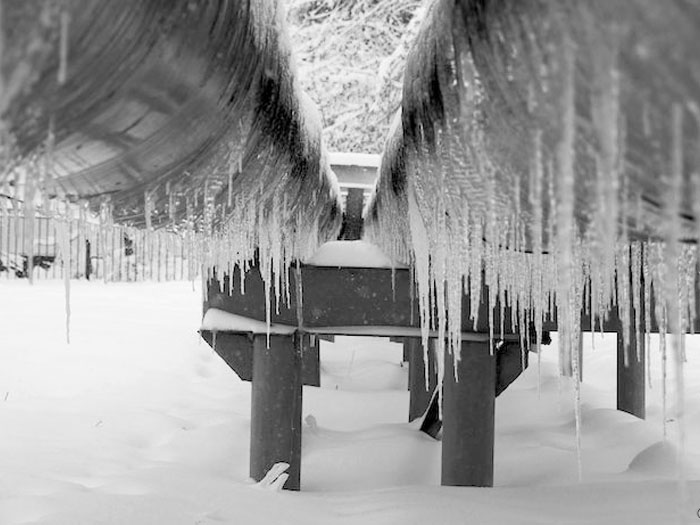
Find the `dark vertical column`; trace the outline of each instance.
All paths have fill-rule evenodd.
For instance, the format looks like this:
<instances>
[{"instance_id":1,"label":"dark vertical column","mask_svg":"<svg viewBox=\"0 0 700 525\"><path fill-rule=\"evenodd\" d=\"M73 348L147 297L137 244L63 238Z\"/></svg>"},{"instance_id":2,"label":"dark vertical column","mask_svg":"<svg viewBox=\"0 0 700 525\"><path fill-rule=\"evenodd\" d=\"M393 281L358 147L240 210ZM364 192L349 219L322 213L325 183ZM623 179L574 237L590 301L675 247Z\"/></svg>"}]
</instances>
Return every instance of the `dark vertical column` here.
<instances>
[{"instance_id":1,"label":"dark vertical column","mask_svg":"<svg viewBox=\"0 0 700 525\"><path fill-rule=\"evenodd\" d=\"M493 486L494 450L495 376L496 372L495 357L491 354L488 342L464 341L462 345L461 360L457 363L458 381L455 380L454 368L455 360L449 352L445 351L445 374L443 386L443 426L442 449L442 470L441 485L446 486Z\"/></svg>"},{"instance_id":2,"label":"dark vertical column","mask_svg":"<svg viewBox=\"0 0 700 525\"><path fill-rule=\"evenodd\" d=\"M92 272L91 255L91 244L89 240L85 238L85 276L86 280L90 280Z\"/></svg>"},{"instance_id":3,"label":"dark vertical column","mask_svg":"<svg viewBox=\"0 0 700 525\"><path fill-rule=\"evenodd\" d=\"M320 387L320 340L315 334L304 334L302 341L302 381L304 385Z\"/></svg>"},{"instance_id":4,"label":"dark vertical column","mask_svg":"<svg viewBox=\"0 0 700 525\"><path fill-rule=\"evenodd\" d=\"M409 339L402 337L400 338L391 338L391 342L399 342L403 345L402 363L410 363L411 357L411 345L407 343ZM410 390L410 380L407 388Z\"/></svg>"},{"instance_id":5,"label":"dark vertical column","mask_svg":"<svg viewBox=\"0 0 700 525\"><path fill-rule=\"evenodd\" d=\"M634 309L630 307L630 340L626 342L622 325L622 320L618 321L617 334L617 409L645 419L645 369L644 328L643 323L637 323L637 318L644 319L644 301L640 300L641 304L633 305L636 309L641 309L640 315L636 317ZM630 290L634 290L633 273L630 266L627 276L621 276L630 280ZM644 276L640 275L641 282L638 287L644 291Z\"/></svg>"},{"instance_id":6,"label":"dark vertical column","mask_svg":"<svg viewBox=\"0 0 700 525\"><path fill-rule=\"evenodd\" d=\"M425 377L425 365L423 348L421 339L416 337L408 337L404 339L404 350L408 353L409 363L409 381L408 379L410 393L409 410L409 421L413 421L423 415L429 404L437 383L437 375L435 357L434 351L432 347L434 340L431 340L428 352L428 382L426 386Z\"/></svg>"},{"instance_id":7,"label":"dark vertical column","mask_svg":"<svg viewBox=\"0 0 700 525\"><path fill-rule=\"evenodd\" d=\"M631 336L627 348L625 348L625 340L622 327L618 325L617 336L617 409L631 414L645 420L645 346L643 328L637 327L634 319L631 320ZM637 338L639 342L639 356L637 356ZM627 364L625 357L627 351Z\"/></svg>"},{"instance_id":8,"label":"dark vertical column","mask_svg":"<svg viewBox=\"0 0 700 525\"><path fill-rule=\"evenodd\" d=\"M290 466L288 470L289 478L285 484L284 489L299 490L300 486L302 396L301 355L301 345L296 336L271 335L268 349L266 335L256 335L254 339L254 347L251 418L250 476L259 482L276 462L287 462Z\"/></svg>"},{"instance_id":9,"label":"dark vertical column","mask_svg":"<svg viewBox=\"0 0 700 525\"><path fill-rule=\"evenodd\" d=\"M356 240L361 238L363 225L362 213L364 201L364 190L361 188L349 188L346 201L345 212L343 219L343 224L339 238L343 240Z\"/></svg>"}]
</instances>

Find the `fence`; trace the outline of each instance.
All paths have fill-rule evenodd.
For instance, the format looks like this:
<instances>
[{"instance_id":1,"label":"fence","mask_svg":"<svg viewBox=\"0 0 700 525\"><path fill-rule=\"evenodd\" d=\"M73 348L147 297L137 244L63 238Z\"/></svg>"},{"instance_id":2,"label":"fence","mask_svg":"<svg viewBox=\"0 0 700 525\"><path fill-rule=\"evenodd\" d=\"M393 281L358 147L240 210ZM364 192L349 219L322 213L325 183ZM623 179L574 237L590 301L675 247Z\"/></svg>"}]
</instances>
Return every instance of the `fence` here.
<instances>
[{"instance_id":1,"label":"fence","mask_svg":"<svg viewBox=\"0 0 700 525\"><path fill-rule=\"evenodd\" d=\"M84 217L65 221L49 217L35 217L33 221L27 219L20 210L0 210L0 278L27 278L31 267L33 278L59 279L63 277L63 272L67 270L71 278L101 279L109 281L165 280L181 280L191 278L193 270L187 244L181 235L162 231L151 232L118 225L105 226ZM69 241L65 258L60 250L60 228L66 228Z\"/></svg>"}]
</instances>

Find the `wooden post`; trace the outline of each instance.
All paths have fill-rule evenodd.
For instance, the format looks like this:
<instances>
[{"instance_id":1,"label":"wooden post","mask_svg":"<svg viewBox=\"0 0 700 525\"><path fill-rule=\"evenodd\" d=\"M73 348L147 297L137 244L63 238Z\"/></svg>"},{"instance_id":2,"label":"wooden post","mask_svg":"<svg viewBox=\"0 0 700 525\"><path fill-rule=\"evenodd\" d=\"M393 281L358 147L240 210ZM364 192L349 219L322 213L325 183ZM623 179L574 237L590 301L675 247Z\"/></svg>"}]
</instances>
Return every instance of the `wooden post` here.
<instances>
[{"instance_id":1,"label":"wooden post","mask_svg":"<svg viewBox=\"0 0 700 525\"><path fill-rule=\"evenodd\" d=\"M621 320L618 322L617 335L617 409L631 414L645 420L645 339L643 326L638 326L634 313L631 309L630 328L630 341L626 344ZM639 319L645 319L643 300L641 305L635 306L642 309ZM633 289L632 272L630 267L629 275L630 289ZM640 286L644 289L643 275L641 276L642 282ZM639 343L639 356L636 354Z\"/></svg>"},{"instance_id":2,"label":"wooden post","mask_svg":"<svg viewBox=\"0 0 700 525\"><path fill-rule=\"evenodd\" d=\"M495 357L491 354L488 342L464 341L462 345L461 358L457 364L458 381L455 380L454 368L455 360L449 352L445 351L445 375L443 385L443 424L441 485L446 486L493 486L494 452L495 381L496 370Z\"/></svg>"},{"instance_id":3,"label":"wooden post","mask_svg":"<svg viewBox=\"0 0 700 525\"><path fill-rule=\"evenodd\" d=\"M270 335L269 349L267 345L267 335L255 335L254 344L253 373L251 407L250 476L259 482L276 462L284 462L290 465L288 471L289 477L284 486L285 490L300 490L301 438L302 388L301 343L298 335Z\"/></svg>"},{"instance_id":4,"label":"wooden post","mask_svg":"<svg viewBox=\"0 0 700 525\"><path fill-rule=\"evenodd\" d=\"M637 329L633 329L631 340L627 349L625 350L625 343L622 330L618 330L617 339L617 409L634 415L645 420L645 361L644 338ZM636 341L639 337L640 353L638 360L636 353ZM625 367L625 354L626 350L628 354L628 363Z\"/></svg>"},{"instance_id":5,"label":"wooden post","mask_svg":"<svg viewBox=\"0 0 700 525\"><path fill-rule=\"evenodd\" d=\"M409 361L409 388L410 392L409 411L409 421L413 421L423 415L429 404L437 383L437 375L435 359L435 355L432 346L434 340L431 340L428 352L428 383L426 386L425 375L425 366L423 349L421 339L416 337L408 337L404 339L404 350L408 353Z\"/></svg>"},{"instance_id":6,"label":"wooden post","mask_svg":"<svg viewBox=\"0 0 700 525\"><path fill-rule=\"evenodd\" d=\"M91 244L89 240L85 238L85 276L86 280L90 280L92 272L91 253Z\"/></svg>"},{"instance_id":7,"label":"wooden post","mask_svg":"<svg viewBox=\"0 0 700 525\"><path fill-rule=\"evenodd\" d=\"M302 379L304 385L320 387L320 342L318 337L314 334L304 334L302 340L303 344L302 351Z\"/></svg>"}]
</instances>

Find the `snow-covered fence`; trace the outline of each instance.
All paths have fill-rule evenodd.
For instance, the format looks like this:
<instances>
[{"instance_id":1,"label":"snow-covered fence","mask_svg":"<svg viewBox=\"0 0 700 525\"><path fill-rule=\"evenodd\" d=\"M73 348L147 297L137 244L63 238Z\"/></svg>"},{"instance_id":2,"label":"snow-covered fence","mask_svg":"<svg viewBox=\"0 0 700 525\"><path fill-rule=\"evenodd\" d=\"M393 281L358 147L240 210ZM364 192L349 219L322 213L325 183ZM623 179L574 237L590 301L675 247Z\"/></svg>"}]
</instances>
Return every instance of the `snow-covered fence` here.
<instances>
[{"instance_id":1,"label":"snow-covered fence","mask_svg":"<svg viewBox=\"0 0 700 525\"><path fill-rule=\"evenodd\" d=\"M59 242L59 230L63 225L63 220L51 217L35 217L31 226L23 212L0 212L0 278L28 278L31 258L33 270L32 277L42 279L61 279L67 269L72 279L99 279L108 281L169 280L181 280L191 278L193 270L186 241L182 236L164 231L147 231L120 225L105 225L79 218L65 220L65 227L70 241L68 253L63 254Z\"/></svg>"}]
</instances>

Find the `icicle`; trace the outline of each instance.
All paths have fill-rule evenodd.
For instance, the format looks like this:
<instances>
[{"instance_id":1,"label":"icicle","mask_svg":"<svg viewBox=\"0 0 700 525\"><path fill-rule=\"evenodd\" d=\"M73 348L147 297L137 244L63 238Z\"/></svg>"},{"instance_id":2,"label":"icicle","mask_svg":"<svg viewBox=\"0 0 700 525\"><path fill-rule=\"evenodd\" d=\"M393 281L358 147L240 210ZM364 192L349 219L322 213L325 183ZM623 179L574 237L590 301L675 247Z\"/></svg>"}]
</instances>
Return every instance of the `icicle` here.
<instances>
[{"instance_id":1,"label":"icicle","mask_svg":"<svg viewBox=\"0 0 700 525\"><path fill-rule=\"evenodd\" d=\"M59 85L65 84L67 76L68 58L68 40L70 16L67 11L62 11L60 17L60 39L59 62L59 66L57 76L57 80Z\"/></svg>"},{"instance_id":2,"label":"icicle","mask_svg":"<svg viewBox=\"0 0 700 525\"><path fill-rule=\"evenodd\" d=\"M679 292L678 287L678 262L680 255L680 243L681 231L680 216L683 191L683 157L684 153L683 144L683 108L678 104L674 104L672 108L671 136L672 142L670 183L665 207L666 243L666 301L671 332L672 350L675 380L675 417L678 427L679 459L678 463L679 479L684 480L684 471L683 458L685 447L684 411L684 376L681 343L681 316L678 305Z\"/></svg>"},{"instance_id":3,"label":"icicle","mask_svg":"<svg viewBox=\"0 0 700 525\"><path fill-rule=\"evenodd\" d=\"M634 321L633 328L635 336L635 356L638 363L641 359L642 333L642 314L644 310L642 304L641 298L642 294L641 290L642 286L641 263L641 248L640 243L633 243L631 246L631 261L632 287L631 301L633 305L634 317Z\"/></svg>"},{"instance_id":4,"label":"icicle","mask_svg":"<svg viewBox=\"0 0 700 525\"><path fill-rule=\"evenodd\" d=\"M417 284L422 340L422 344L427 348L430 328L430 303L429 296L430 292L429 275L429 243L427 233L414 196L409 185L408 198L409 223L414 257L414 278ZM438 379L442 381L442 375Z\"/></svg>"},{"instance_id":5,"label":"icicle","mask_svg":"<svg viewBox=\"0 0 700 525\"><path fill-rule=\"evenodd\" d=\"M651 307L651 282L652 278L649 268L649 255L650 245L647 243L643 245L642 254L642 270L644 293L644 335L646 358L647 377L650 388L652 388L652 380L650 356L651 340L651 318L652 314Z\"/></svg>"},{"instance_id":6,"label":"icicle","mask_svg":"<svg viewBox=\"0 0 700 525\"><path fill-rule=\"evenodd\" d=\"M59 248L61 256L63 268L64 293L65 299L65 318L66 342L70 345L70 320L71 316L70 295L70 276L71 258L70 241L68 230L68 217L64 217L57 222L58 232Z\"/></svg>"},{"instance_id":7,"label":"icicle","mask_svg":"<svg viewBox=\"0 0 700 525\"><path fill-rule=\"evenodd\" d=\"M151 218L152 210L152 205L153 205L150 192L147 189L144 193L144 212L146 228L150 232L152 228L152 216Z\"/></svg>"},{"instance_id":8,"label":"icicle","mask_svg":"<svg viewBox=\"0 0 700 525\"><path fill-rule=\"evenodd\" d=\"M575 161L575 105L574 94L575 56L572 42L567 38L563 46L563 79L564 83L561 102L562 116L562 136L558 151L557 205L557 268L558 282L557 293L559 330L562 335L560 343L560 371L567 376L571 376L572 332L578 329L576 315L571 310L571 290L573 283L573 245L575 233L574 229Z\"/></svg>"}]
</instances>

